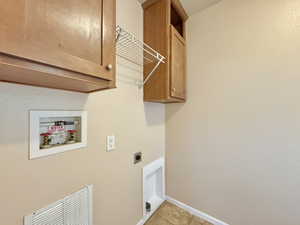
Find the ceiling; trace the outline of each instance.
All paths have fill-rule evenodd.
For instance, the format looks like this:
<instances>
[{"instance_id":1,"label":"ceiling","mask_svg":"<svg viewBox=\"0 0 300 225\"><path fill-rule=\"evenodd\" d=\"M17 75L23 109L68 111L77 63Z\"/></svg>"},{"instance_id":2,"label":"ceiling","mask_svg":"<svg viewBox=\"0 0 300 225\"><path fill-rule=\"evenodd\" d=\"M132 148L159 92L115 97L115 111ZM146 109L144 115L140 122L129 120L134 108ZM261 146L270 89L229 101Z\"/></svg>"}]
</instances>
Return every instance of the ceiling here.
<instances>
[{"instance_id":1,"label":"ceiling","mask_svg":"<svg viewBox=\"0 0 300 225\"><path fill-rule=\"evenodd\" d=\"M222 0L181 0L181 2L184 7L188 13L190 15L197 12L202 10Z\"/></svg>"},{"instance_id":2,"label":"ceiling","mask_svg":"<svg viewBox=\"0 0 300 225\"><path fill-rule=\"evenodd\" d=\"M185 9L189 15L193 14L202 10L206 8L211 6L212 5L221 1L222 0L180 0ZM148 0L137 0L141 3L143 3L147 1Z\"/></svg>"}]
</instances>

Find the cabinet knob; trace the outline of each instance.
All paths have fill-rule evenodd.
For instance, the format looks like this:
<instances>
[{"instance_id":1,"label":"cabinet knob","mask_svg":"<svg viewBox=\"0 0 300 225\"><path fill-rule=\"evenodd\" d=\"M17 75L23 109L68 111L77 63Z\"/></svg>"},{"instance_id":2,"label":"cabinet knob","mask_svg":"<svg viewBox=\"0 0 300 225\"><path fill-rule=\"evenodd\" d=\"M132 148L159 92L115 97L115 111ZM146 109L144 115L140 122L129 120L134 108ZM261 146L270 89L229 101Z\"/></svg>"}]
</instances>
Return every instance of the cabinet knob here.
<instances>
[{"instance_id":1,"label":"cabinet knob","mask_svg":"<svg viewBox=\"0 0 300 225\"><path fill-rule=\"evenodd\" d=\"M175 92L176 92L176 88L172 88L172 91Z\"/></svg>"},{"instance_id":2,"label":"cabinet knob","mask_svg":"<svg viewBox=\"0 0 300 225\"><path fill-rule=\"evenodd\" d=\"M113 67L112 64L108 64L106 67L107 70L110 71L114 68Z\"/></svg>"}]
</instances>

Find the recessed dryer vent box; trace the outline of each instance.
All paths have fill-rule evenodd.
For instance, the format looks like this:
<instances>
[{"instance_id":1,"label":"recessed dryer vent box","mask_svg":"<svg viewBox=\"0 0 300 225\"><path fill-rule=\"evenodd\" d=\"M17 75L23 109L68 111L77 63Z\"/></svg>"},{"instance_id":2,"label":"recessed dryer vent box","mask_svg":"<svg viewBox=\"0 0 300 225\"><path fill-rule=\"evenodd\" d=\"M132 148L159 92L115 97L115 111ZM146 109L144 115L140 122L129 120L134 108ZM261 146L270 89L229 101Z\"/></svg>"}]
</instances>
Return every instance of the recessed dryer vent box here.
<instances>
[{"instance_id":1,"label":"recessed dryer vent box","mask_svg":"<svg viewBox=\"0 0 300 225\"><path fill-rule=\"evenodd\" d=\"M42 157L67 151L73 150L81 148L86 147L87 143L87 112L83 111L30 111L30 159Z\"/></svg>"},{"instance_id":2,"label":"recessed dryer vent box","mask_svg":"<svg viewBox=\"0 0 300 225\"><path fill-rule=\"evenodd\" d=\"M143 205L144 219L146 220L151 217L154 212L158 209L165 200L166 199L165 192L165 162L164 158L160 158L147 165L143 168Z\"/></svg>"}]
</instances>

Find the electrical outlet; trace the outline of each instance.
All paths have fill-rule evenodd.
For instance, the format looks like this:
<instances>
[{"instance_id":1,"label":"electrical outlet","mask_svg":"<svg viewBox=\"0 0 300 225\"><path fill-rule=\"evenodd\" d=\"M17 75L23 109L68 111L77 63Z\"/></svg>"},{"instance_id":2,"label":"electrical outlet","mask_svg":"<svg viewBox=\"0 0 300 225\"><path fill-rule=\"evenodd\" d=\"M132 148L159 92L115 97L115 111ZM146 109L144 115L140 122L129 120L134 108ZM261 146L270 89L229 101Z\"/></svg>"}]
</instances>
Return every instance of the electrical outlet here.
<instances>
[{"instance_id":1,"label":"electrical outlet","mask_svg":"<svg viewBox=\"0 0 300 225\"><path fill-rule=\"evenodd\" d=\"M136 164L142 161L142 153L140 152L136 153L134 155L134 164Z\"/></svg>"},{"instance_id":2,"label":"electrical outlet","mask_svg":"<svg viewBox=\"0 0 300 225\"><path fill-rule=\"evenodd\" d=\"M115 143L116 145L115 141L116 143L115 136L113 135L111 136L107 136L107 151L112 151L116 149Z\"/></svg>"}]
</instances>

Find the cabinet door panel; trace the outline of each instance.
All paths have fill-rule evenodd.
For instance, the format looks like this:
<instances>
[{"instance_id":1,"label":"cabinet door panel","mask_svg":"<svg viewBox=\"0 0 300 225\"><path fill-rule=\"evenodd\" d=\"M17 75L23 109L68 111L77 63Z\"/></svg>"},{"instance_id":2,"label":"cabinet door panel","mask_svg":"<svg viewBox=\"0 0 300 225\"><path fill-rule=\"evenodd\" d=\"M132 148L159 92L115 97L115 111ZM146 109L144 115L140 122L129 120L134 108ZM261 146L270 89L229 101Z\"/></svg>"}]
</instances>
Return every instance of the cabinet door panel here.
<instances>
[{"instance_id":1,"label":"cabinet door panel","mask_svg":"<svg viewBox=\"0 0 300 225\"><path fill-rule=\"evenodd\" d=\"M114 66L113 51L110 56L104 55L105 47L114 48L114 42L105 40L105 38L112 38L114 41L114 33L109 34L104 32L104 19L110 25L114 26L114 19L104 18L104 8L113 12L115 5L114 1L108 0L26 0L9 0L11 1L0 0L1 7L0 12L0 52L39 62L50 65L69 70L110 80L114 78L112 71L105 70L108 63ZM104 43L111 45L106 47Z\"/></svg>"},{"instance_id":2,"label":"cabinet door panel","mask_svg":"<svg viewBox=\"0 0 300 225\"><path fill-rule=\"evenodd\" d=\"M185 41L183 38L172 25L171 27L171 43L170 54L171 52L170 59L170 69L171 77L170 75L171 87L171 97L182 99L184 100L186 96L186 48Z\"/></svg>"}]
</instances>

